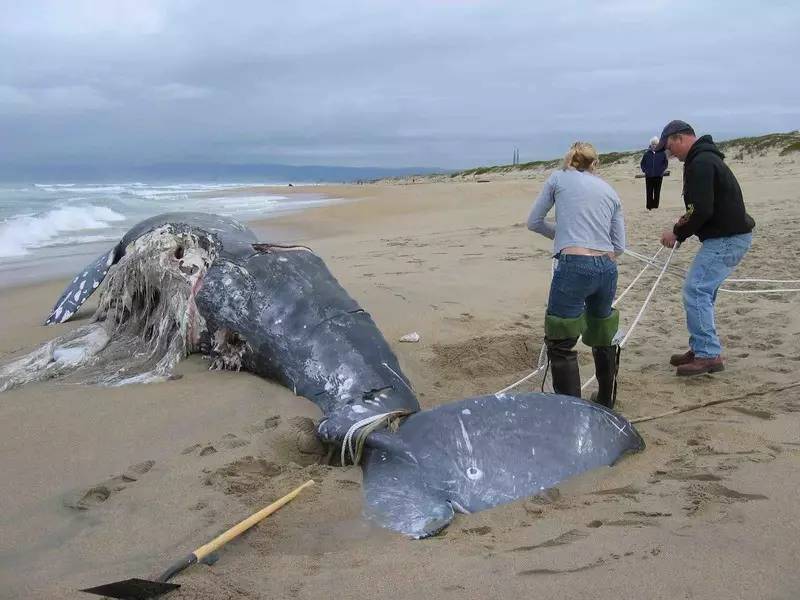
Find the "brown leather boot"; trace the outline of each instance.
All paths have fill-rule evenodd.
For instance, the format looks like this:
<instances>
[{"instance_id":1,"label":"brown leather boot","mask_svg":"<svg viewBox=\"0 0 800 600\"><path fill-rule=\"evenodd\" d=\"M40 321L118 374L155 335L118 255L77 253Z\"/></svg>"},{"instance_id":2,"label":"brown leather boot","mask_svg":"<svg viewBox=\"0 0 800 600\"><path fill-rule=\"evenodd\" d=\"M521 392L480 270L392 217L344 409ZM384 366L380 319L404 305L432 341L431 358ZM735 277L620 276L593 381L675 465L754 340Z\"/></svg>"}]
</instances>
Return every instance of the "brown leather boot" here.
<instances>
[{"instance_id":1,"label":"brown leather boot","mask_svg":"<svg viewBox=\"0 0 800 600\"><path fill-rule=\"evenodd\" d=\"M701 358L695 357L689 362L678 366L677 371L677 375L682 376L690 376L708 373L723 371L724 367L722 356L718 356L711 358Z\"/></svg>"},{"instance_id":2,"label":"brown leather boot","mask_svg":"<svg viewBox=\"0 0 800 600\"><path fill-rule=\"evenodd\" d=\"M670 360L670 365L677 367L678 366L686 364L694 360L695 356L693 350L689 350L682 354L675 354L671 355Z\"/></svg>"}]
</instances>

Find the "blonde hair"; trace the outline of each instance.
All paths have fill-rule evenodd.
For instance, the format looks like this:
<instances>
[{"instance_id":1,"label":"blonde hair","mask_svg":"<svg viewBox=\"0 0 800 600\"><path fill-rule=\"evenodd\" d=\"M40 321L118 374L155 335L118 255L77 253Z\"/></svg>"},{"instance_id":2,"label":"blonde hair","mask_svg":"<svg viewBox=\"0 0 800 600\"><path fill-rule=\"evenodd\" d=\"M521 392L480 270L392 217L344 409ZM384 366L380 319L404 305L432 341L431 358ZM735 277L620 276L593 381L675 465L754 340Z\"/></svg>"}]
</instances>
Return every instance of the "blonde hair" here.
<instances>
[{"instance_id":1,"label":"blonde hair","mask_svg":"<svg viewBox=\"0 0 800 600\"><path fill-rule=\"evenodd\" d=\"M596 150L592 144L578 141L572 144L565 156L562 167L563 170L572 169L580 171L594 171L598 163L598 155Z\"/></svg>"}]
</instances>

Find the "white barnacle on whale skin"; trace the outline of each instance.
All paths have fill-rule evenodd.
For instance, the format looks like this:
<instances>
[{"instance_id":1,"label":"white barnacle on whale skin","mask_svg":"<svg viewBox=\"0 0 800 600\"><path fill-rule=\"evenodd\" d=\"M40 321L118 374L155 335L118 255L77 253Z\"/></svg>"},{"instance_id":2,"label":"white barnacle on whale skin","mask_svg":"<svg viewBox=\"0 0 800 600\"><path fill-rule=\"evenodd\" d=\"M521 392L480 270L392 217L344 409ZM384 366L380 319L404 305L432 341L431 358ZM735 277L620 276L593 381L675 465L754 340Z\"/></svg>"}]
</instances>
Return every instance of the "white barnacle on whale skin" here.
<instances>
[{"instance_id":1,"label":"white barnacle on whale skin","mask_svg":"<svg viewBox=\"0 0 800 600\"><path fill-rule=\"evenodd\" d=\"M243 356L248 347L246 342L238 333L225 329L219 329L214 333L212 351L212 362L209 370L225 370L240 371L243 366Z\"/></svg>"},{"instance_id":2,"label":"white barnacle on whale skin","mask_svg":"<svg viewBox=\"0 0 800 600\"><path fill-rule=\"evenodd\" d=\"M250 313L251 295L253 284L253 278L247 270L239 265L223 260L214 267L220 275L216 281L209 283L209 287L205 293L212 293L215 299L215 309L221 322L235 323ZM215 290L213 292L207 291L211 289ZM234 281L238 285L233 285Z\"/></svg>"},{"instance_id":3,"label":"white barnacle on whale skin","mask_svg":"<svg viewBox=\"0 0 800 600\"><path fill-rule=\"evenodd\" d=\"M162 381L171 377L178 362L198 347L201 334L206 330L206 323L195 306L195 294L203 277L217 255L217 244L213 238L185 227L165 225L141 236L129 245L124 256L110 271L90 325L78 328L49 342L38 349L0 369L0 391L29 382L72 375L75 380L114 386L137 382Z\"/></svg>"}]
</instances>

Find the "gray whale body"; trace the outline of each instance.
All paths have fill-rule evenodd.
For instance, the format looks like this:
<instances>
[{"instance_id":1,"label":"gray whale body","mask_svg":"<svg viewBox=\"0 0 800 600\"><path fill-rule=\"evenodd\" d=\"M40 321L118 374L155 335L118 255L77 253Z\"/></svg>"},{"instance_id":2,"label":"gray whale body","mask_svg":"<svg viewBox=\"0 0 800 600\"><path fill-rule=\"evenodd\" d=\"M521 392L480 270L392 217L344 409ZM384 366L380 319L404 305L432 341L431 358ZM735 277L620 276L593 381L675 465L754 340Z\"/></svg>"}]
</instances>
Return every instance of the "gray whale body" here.
<instances>
[{"instance_id":1,"label":"gray whale body","mask_svg":"<svg viewBox=\"0 0 800 600\"><path fill-rule=\"evenodd\" d=\"M86 267L60 297L45 323L66 322L111 271L124 267L127 255L139 252L147 259L128 268L140 271L155 262L170 273L187 298L173 335L184 340L175 346L180 353L204 352L221 368L242 368L279 382L315 403L324 415L316 431L322 441L342 447L342 455L361 460L364 476L365 515L379 524L417 539L432 535L451 523L455 512L474 512L533 495L580 473L617 462L623 455L644 449L643 439L628 421L609 409L577 398L543 393L526 393L478 396L423 411L394 354L368 313L340 286L321 259L308 249L259 243L252 231L232 219L200 213L177 213L155 216L133 227L115 247ZM147 300L132 292L121 310L110 297L104 315L117 315L116 327L137 310L147 310L168 300L143 284Z\"/></svg>"}]
</instances>

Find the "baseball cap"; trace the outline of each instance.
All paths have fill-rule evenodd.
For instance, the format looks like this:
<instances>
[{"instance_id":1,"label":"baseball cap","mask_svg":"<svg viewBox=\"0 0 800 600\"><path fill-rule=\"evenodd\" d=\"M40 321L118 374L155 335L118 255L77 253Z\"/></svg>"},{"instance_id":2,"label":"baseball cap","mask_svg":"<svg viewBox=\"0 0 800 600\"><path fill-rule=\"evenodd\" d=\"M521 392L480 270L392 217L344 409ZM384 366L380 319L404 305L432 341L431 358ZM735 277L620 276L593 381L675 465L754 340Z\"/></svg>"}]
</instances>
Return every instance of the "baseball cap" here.
<instances>
[{"instance_id":1,"label":"baseball cap","mask_svg":"<svg viewBox=\"0 0 800 600\"><path fill-rule=\"evenodd\" d=\"M659 142L655 149L657 151L662 151L665 147L669 136L679 133L689 132L694 133L693 129L687 122L680 120L672 120L663 128Z\"/></svg>"}]
</instances>

